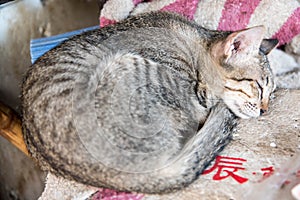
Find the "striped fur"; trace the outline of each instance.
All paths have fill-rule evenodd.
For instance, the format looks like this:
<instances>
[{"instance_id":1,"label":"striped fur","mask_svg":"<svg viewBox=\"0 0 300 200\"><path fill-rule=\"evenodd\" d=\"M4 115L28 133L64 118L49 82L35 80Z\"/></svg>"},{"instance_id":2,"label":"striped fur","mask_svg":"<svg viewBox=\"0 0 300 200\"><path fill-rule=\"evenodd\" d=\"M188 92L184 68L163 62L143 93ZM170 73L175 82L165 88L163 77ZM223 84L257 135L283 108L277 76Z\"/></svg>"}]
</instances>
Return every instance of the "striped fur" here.
<instances>
[{"instance_id":1,"label":"striped fur","mask_svg":"<svg viewBox=\"0 0 300 200\"><path fill-rule=\"evenodd\" d=\"M25 77L22 90L23 130L29 151L42 167L57 174L89 185L106 187L124 191L134 191L148 193L160 193L169 192L186 186L197 178L215 156L229 140L236 123L235 114L242 117L257 117L252 112L255 103L259 111L264 101L268 101L273 82L270 69L264 52L268 52L273 46L268 42L259 46L263 38L251 36L252 29L232 33L207 30L179 16L166 13L151 13L131 18L103 29L90 31L74 37L48 52L36 61ZM255 45L243 39L249 35ZM260 26L253 31L263 30ZM245 52L250 46L253 51Z\"/></svg>"}]
</instances>

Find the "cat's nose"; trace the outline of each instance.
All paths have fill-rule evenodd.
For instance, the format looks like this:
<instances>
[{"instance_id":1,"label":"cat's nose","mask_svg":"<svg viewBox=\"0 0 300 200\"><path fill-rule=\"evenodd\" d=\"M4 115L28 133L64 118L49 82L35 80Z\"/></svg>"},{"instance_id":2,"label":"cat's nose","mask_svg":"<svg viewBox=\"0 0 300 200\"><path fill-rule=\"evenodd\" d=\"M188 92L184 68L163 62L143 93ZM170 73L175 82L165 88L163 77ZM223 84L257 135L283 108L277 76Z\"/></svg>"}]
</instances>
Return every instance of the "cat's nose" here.
<instances>
[{"instance_id":1,"label":"cat's nose","mask_svg":"<svg viewBox=\"0 0 300 200\"><path fill-rule=\"evenodd\" d=\"M260 115L264 115L267 111L267 109L260 109Z\"/></svg>"},{"instance_id":2,"label":"cat's nose","mask_svg":"<svg viewBox=\"0 0 300 200\"><path fill-rule=\"evenodd\" d=\"M260 109L260 115L262 115L266 114L266 113L268 110L268 100L263 100L265 101L262 101Z\"/></svg>"}]
</instances>

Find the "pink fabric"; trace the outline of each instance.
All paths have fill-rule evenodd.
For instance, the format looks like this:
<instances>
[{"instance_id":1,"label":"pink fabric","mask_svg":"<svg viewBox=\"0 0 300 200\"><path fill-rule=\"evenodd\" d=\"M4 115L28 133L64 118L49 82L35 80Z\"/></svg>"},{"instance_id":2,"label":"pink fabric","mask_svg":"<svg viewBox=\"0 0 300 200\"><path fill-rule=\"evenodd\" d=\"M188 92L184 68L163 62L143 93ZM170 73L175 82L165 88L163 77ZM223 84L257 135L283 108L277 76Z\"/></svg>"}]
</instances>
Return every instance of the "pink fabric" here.
<instances>
[{"instance_id":1,"label":"pink fabric","mask_svg":"<svg viewBox=\"0 0 300 200\"><path fill-rule=\"evenodd\" d=\"M135 194L123 192L118 192L113 190L107 189L99 189L99 193L98 191L94 196L93 194L92 200L141 200L143 197L143 195L139 194Z\"/></svg>"},{"instance_id":2,"label":"pink fabric","mask_svg":"<svg viewBox=\"0 0 300 200\"><path fill-rule=\"evenodd\" d=\"M199 0L178 0L168 5L161 9L163 11L168 11L178 13L182 15L187 17L188 19L192 20L194 17L195 12L196 12Z\"/></svg>"},{"instance_id":3,"label":"pink fabric","mask_svg":"<svg viewBox=\"0 0 300 200\"><path fill-rule=\"evenodd\" d=\"M224 8L222 12L222 16L219 22L218 30L222 30L227 31L229 30L234 31L244 29L248 24L251 16L261 0L250 0L252 1L246 0L227 0L225 3Z\"/></svg>"},{"instance_id":4,"label":"pink fabric","mask_svg":"<svg viewBox=\"0 0 300 200\"><path fill-rule=\"evenodd\" d=\"M279 30L273 36L273 38L275 38L279 39L279 45L281 45L290 42L294 36L300 34L300 8L299 6L287 20Z\"/></svg>"},{"instance_id":5,"label":"pink fabric","mask_svg":"<svg viewBox=\"0 0 300 200\"><path fill-rule=\"evenodd\" d=\"M135 6L144 1L142 0L133 0L133 2Z\"/></svg>"},{"instance_id":6,"label":"pink fabric","mask_svg":"<svg viewBox=\"0 0 300 200\"><path fill-rule=\"evenodd\" d=\"M102 27L112 24L116 23L116 21L114 20L108 19L104 17L100 17L100 27Z\"/></svg>"}]
</instances>

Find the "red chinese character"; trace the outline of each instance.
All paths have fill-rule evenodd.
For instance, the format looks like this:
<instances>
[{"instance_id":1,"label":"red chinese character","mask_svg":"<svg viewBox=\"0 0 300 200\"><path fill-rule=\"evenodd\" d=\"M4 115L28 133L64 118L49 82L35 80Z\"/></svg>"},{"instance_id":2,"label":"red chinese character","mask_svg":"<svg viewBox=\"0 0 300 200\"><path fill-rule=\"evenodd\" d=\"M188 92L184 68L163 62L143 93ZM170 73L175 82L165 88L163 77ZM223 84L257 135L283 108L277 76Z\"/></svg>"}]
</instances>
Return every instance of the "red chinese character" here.
<instances>
[{"instance_id":1,"label":"red chinese character","mask_svg":"<svg viewBox=\"0 0 300 200\"><path fill-rule=\"evenodd\" d=\"M264 180L270 176L274 173L274 169L273 166L268 167L262 168L261 167L261 171L264 173L262 175L264 176L259 180L257 181L260 182Z\"/></svg>"},{"instance_id":2,"label":"red chinese character","mask_svg":"<svg viewBox=\"0 0 300 200\"><path fill-rule=\"evenodd\" d=\"M245 170L245 168L243 166L242 168L243 162L246 162L246 160L241 158L228 157L224 156L217 156L214 164L211 168L206 170L202 173L203 175L208 174L217 169L217 171L215 175L213 176L213 180L222 180L226 178L231 177L241 184L249 180L234 173L238 171L239 170Z\"/></svg>"},{"instance_id":3,"label":"red chinese character","mask_svg":"<svg viewBox=\"0 0 300 200\"><path fill-rule=\"evenodd\" d=\"M271 167L261 168L261 171L263 171L263 178L266 178L270 176L274 173L274 169L273 166L269 166Z\"/></svg>"}]
</instances>

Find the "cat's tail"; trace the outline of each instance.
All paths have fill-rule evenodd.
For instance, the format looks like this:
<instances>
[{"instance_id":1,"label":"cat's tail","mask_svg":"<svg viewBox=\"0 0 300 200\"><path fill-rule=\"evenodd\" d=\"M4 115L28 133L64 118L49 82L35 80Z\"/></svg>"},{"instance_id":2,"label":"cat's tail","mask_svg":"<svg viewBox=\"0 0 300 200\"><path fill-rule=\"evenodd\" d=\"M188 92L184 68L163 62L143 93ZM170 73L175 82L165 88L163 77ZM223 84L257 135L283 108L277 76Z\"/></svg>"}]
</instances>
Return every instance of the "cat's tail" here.
<instances>
[{"instance_id":1,"label":"cat's tail","mask_svg":"<svg viewBox=\"0 0 300 200\"><path fill-rule=\"evenodd\" d=\"M121 187L126 190L147 193L164 193L183 188L195 180L230 140L237 123L237 119L234 115L224 104L221 103L212 108L208 118L203 127L199 130L197 134L191 138L179 155L167 166L159 170L147 173L125 174L120 174L119 178L124 180ZM120 189L119 185L117 188Z\"/></svg>"}]
</instances>

